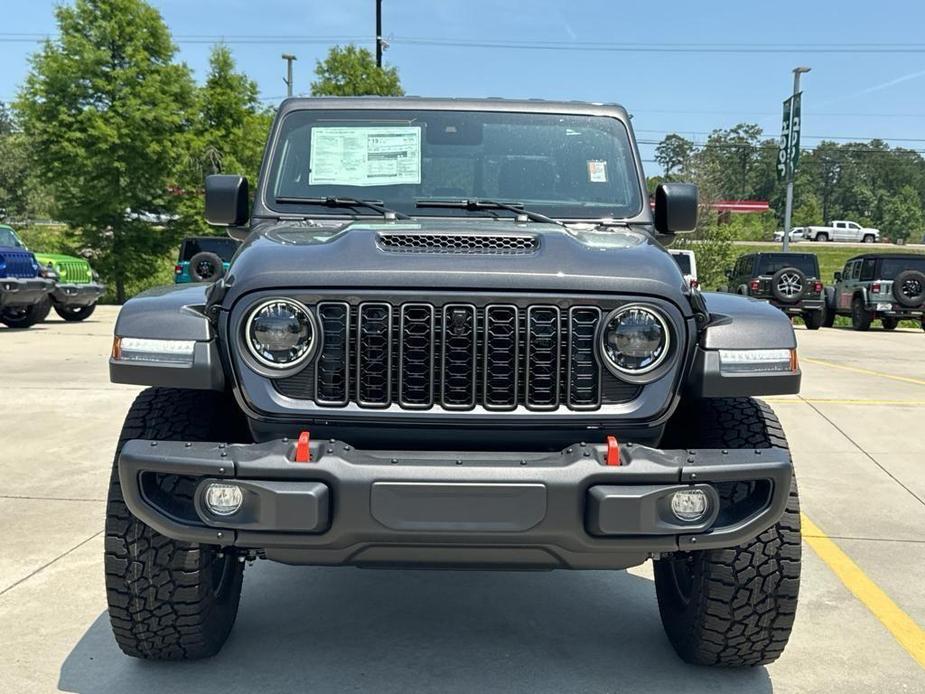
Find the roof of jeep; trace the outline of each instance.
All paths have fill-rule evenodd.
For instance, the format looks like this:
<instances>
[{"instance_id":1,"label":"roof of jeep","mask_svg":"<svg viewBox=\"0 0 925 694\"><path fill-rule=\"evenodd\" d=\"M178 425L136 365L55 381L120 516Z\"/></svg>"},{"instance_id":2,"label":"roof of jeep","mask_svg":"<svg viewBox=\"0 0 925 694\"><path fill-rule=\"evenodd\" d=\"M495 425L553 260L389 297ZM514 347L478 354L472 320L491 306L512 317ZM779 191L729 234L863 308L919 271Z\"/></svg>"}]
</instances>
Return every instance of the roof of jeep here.
<instances>
[{"instance_id":1,"label":"roof of jeep","mask_svg":"<svg viewBox=\"0 0 925 694\"><path fill-rule=\"evenodd\" d=\"M540 99L506 99L494 97L480 98L445 98L410 96L394 97L361 96L363 97L294 97L283 100L280 106L280 113L298 110L311 109L375 109L390 110L415 108L425 110L471 111L478 110L596 115L617 116L629 121L629 115L624 107L615 103L604 103L577 101L556 101Z\"/></svg>"},{"instance_id":2,"label":"roof of jeep","mask_svg":"<svg viewBox=\"0 0 925 694\"><path fill-rule=\"evenodd\" d=\"M846 262L851 262L855 260L864 259L894 258L909 259L925 259L925 254L919 253L903 253L880 252L876 253L870 253L862 254L849 258Z\"/></svg>"}]
</instances>

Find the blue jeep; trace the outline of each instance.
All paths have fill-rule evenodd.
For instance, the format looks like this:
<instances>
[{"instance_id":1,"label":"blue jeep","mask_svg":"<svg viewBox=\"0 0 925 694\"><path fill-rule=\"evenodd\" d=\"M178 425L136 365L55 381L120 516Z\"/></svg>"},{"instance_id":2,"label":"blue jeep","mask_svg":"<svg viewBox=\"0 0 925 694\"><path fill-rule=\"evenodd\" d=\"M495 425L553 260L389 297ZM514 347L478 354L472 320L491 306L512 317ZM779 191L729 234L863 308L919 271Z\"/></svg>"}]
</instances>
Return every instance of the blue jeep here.
<instances>
[{"instance_id":1,"label":"blue jeep","mask_svg":"<svg viewBox=\"0 0 925 694\"><path fill-rule=\"evenodd\" d=\"M181 245L178 260L175 266L175 283L206 282L211 282L220 278L229 267L230 263L240 244L237 240L227 237L188 237Z\"/></svg>"},{"instance_id":2,"label":"blue jeep","mask_svg":"<svg viewBox=\"0 0 925 694\"><path fill-rule=\"evenodd\" d=\"M55 285L51 270L41 267L32 253L25 248L10 228L0 225L0 322L11 328L29 328L43 318L42 309L45 297L54 290Z\"/></svg>"}]
</instances>

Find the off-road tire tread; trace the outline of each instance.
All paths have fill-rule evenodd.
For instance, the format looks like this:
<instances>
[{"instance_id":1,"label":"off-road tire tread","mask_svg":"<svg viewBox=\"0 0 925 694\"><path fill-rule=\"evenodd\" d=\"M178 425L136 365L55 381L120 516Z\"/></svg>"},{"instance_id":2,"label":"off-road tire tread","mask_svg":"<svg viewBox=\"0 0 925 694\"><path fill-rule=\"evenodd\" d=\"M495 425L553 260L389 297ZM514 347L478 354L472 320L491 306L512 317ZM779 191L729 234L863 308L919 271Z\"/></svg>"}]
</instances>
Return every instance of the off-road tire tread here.
<instances>
[{"instance_id":1,"label":"off-road tire tread","mask_svg":"<svg viewBox=\"0 0 925 694\"><path fill-rule=\"evenodd\" d=\"M94 313L97 304L91 304L91 305L83 307L76 311L72 312L67 311L64 307L54 306L55 312L64 320L68 322L77 322L82 321L88 318Z\"/></svg>"},{"instance_id":2,"label":"off-road tire tread","mask_svg":"<svg viewBox=\"0 0 925 694\"><path fill-rule=\"evenodd\" d=\"M688 605L680 609L674 591L668 559L655 561L655 574L660 614L670 641L682 658L689 663L735 667L763 665L777 660L787 644L796 615L801 563L800 509L796 482L793 478L785 512L779 522L753 540L732 548L689 553L700 570L694 574L700 589L692 591ZM731 449L742 448L789 448L783 430L773 411L763 402L748 398L701 400L683 416L690 446ZM737 484L723 490L724 496L738 494ZM675 557L689 555L679 552Z\"/></svg>"},{"instance_id":3,"label":"off-road tire tread","mask_svg":"<svg viewBox=\"0 0 925 694\"><path fill-rule=\"evenodd\" d=\"M153 660L181 660L208 657L218 652L227 638L236 616L243 576L243 564L231 563L225 591L219 597L213 594L210 555L216 548L171 540L157 532L132 515L123 500L116 461L122 446L128 440L142 438L161 440L208 440L220 432L222 413L222 396L206 391L154 388L142 391L130 409L121 432L110 481L105 529L105 566L107 597L112 630L119 646L126 655Z\"/></svg>"}]
</instances>

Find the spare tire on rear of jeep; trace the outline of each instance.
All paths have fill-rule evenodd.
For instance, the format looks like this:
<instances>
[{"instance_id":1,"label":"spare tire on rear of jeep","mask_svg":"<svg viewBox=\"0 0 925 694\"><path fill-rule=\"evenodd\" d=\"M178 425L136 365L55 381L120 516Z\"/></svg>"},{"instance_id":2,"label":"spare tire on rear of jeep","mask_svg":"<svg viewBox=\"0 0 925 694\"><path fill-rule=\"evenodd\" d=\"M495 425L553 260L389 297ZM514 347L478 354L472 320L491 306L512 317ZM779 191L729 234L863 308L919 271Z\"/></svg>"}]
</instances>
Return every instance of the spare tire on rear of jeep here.
<instances>
[{"instance_id":1,"label":"spare tire on rear of jeep","mask_svg":"<svg viewBox=\"0 0 925 694\"><path fill-rule=\"evenodd\" d=\"M910 269L899 272L893 282L892 292L897 302L906 307L911 308L917 307L925 303L925 274L917 270Z\"/></svg>"},{"instance_id":2,"label":"spare tire on rear of jeep","mask_svg":"<svg viewBox=\"0 0 925 694\"><path fill-rule=\"evenodd\" d=\"M786 267L779 270L772 276L771 283L771 292L774 298L779 302L789 304L796 303L802 299L807 285L806 275L800 270L794 267Z\"/></svg>"},{"instance_id":3,"label":"spare tire on rear of jeep","mask_svg":"<svg viewBox=\"0 0 925 694\"><path fill-rule=\"evenodd\" d=\"M194 282L210 282L219 279L224 273L224 267L222 259L216 254L211 252L202 251L193 255L189 262L188 272L191 278Z\"/></svg>"}]
</instances>

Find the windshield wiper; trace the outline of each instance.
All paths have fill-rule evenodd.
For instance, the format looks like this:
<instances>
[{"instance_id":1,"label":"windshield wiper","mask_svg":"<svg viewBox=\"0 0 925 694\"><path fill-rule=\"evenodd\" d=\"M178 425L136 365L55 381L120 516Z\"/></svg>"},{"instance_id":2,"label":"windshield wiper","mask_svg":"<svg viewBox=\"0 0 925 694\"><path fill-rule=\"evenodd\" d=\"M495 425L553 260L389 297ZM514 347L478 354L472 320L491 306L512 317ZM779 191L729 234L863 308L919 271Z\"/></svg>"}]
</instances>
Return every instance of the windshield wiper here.
<instances>
[{"instance_id":1,"label":"windshield wiper","mask_svg":"<svg viewBox=\"0 0 925 694\"><path fill-rule=\"evenodd\" d=\"M417 199L416 207L452 208L465 209L469 211L490 210L506 210L526 217L532 221L559 225L568 229L565 223L537 212L527 210L522 203L507 202L479 199L449 199L445 200L427 199Z\"/></svg>"},{"instance_id":2,"label":"windshield wiper","mask_svg":"<svg viewBox=\"0 0 925 694\"><path fill-rule=\"evenodd\" d=\"M285 196L275 198L276 204L312 204L321 205L332 208L353 208L360 207L370 209L379 213L387 219L412 219L408 215L383 206L382 201L337 197L330 196L326 197L296 197Z\"/></svg>"}]
</instances>

